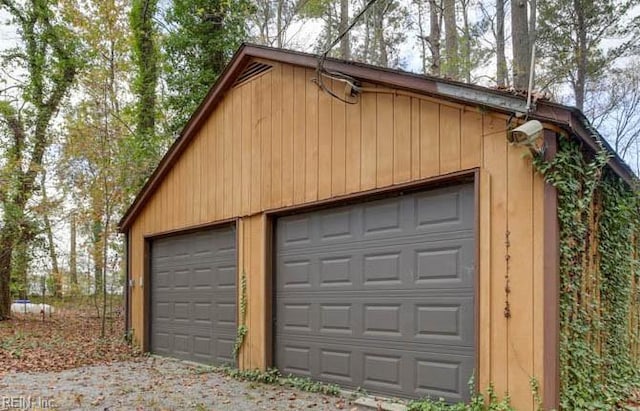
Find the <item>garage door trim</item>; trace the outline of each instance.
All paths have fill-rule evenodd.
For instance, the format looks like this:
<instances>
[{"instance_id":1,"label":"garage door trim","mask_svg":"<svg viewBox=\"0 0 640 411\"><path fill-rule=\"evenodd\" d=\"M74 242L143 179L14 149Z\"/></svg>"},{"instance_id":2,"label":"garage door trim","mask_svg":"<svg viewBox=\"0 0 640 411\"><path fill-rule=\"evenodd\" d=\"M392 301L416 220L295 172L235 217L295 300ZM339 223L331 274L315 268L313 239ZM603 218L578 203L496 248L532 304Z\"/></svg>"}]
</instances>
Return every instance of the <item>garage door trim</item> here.
<instances>
[{"instance_id":1,"label":"garage door trim","mask_svg":"<svg viewBox=\"0 0 640 411\"><path fill-rule=\"evenodd\" d=\"M271 292L271 298L269 299L271 318L266 318L272 324L266 328L270 331L266 345L270 357L269 366L275 366L274 361L277 347L274 343L276 332L276 272L276 236L275 223L278 218L292 215L348 205L358 204L430 190L468 183L473 183L474 205L473 203L474 217L473 225L474 233L474 256L475 260L474 281L474 301L473 308L474 334L473 338L475 355L473 377L477 388L480 375L479 369L480 363L480 311L481 307L480 294L480 240L480 168L475 168L467 170L428 178L383 188L379 188L338 197L297 205L284 207L265 211L269 227L268 238L269 249L266 255L269 260L267 266L271 271L267 274L270 278Z\"/></svg>"}]
</instances>

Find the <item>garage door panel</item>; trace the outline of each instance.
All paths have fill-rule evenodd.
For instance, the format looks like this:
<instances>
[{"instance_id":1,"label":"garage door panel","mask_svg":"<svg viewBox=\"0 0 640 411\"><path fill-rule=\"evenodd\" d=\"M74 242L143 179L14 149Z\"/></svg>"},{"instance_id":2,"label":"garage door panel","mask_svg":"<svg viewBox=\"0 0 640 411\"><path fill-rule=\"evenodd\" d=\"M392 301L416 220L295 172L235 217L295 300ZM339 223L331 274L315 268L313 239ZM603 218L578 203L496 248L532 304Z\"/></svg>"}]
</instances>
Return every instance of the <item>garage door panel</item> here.
<instances>
[{"instance_id":1,"label":"garage door panel","mask_svg":"<svg viewBox=\"0 0 640 411\"><path fill-rule=\"evenodd\" d=\"M214 352L216 353L215 362L218 364L230 364L235 363L233 356L233 347L235 339L235 335L228 335L226 336L221 336L216 338L215 341L216 344Z\"/></svg>"},{"instance_id":2,"label":"garage door panel","mask_svg":"<svg viewBox=\"0 0 640 411\"><path fill-rule=\"evenodd\" d=\"M473 293L470 289L466 295L455 294L419 295L407 293L390 293L383 297L373 294L366 298L356 293L342 295L310 294L289 298L278 306L276 325L276 333L282 338L295 335L314 337L346 336L374 341L393 341L410 343L443 344L452 344L467 347L473 347L475 338L473 321L474 303Z\"/></svg>"},{"instance_id":3,"label":"garage door panel","mask_svg":"<svg viewBox=\"0 0 640 411\"><path fill-rule=\"evenodd\" d=\"M278 365L282 373L307 376L322 381L339 384L352 389L360 387L372 392L380 392L390 395L405 397L418 397L431 396L437 398L442 397L450 401L459 401L468 397L467 384L475 366L473 357L459 350L448 350L445 346L431 353L425 353L410 347L399 347L395 345L373 348L357 344L344 344L339 341L312 341L302 339L279 342L276 354L281 360Z\"/></svg>"},{"instance_id":4,"label":"garage door panel","mask_svg":"<svg viewBox=\"0 0 640 411\"><path fill-rule=\"evenodd\" d=\"M410 241L393 244L362 245L358 247L343 247L336 249L322 248L299 253L288 253L279 255L276 267L278 275L277 287L279 292L288 289L301 291L305 288L338 288L342 291L371 289L440 288L473 286L475 269L474 264L475 253L473 237L468 236L463 238L434 241Z\"/></svg>"},{"instance_id":5,"label":"garage door panel","mask_svg":"<svg viewBox=\"0 0 640 411\"><path fill-rule=\"evenodd\" d=\"M275 363L283 372L309 376L325 381L387 394L408 397L432 395L454 401L468 398L467 382L475 365L475 249L473 185L465 185L297 215L279 219L276 224L275 298Z\"/></svg>"},{"instance_id":6,"label":"garage door panel","mask_svg":"<svg viewBox=\"0 0 640 411\"><path fill-rule=\"evenodd\" d=\"M423 353L417 353L413 358L414 363L412 369L415 376L413 382L414 392L416 397L423 397L428 396L434 398L442 397L450 401L457 402L467 398L469 378L472 374L475 367L475 359L471 356L462 356L454 354L440 353L427 354Z\"/></svg>"},{"instance_id":7,"label":"garage door panel","mask_svg":"<svg viewBox=\"0 0 640 411\"><path fill-rule=\"evenodd\" d=\"M195 361L209 363L231 362L232 357L231 353L236 327L236 277L235 254L235 234L233 228L223 228L164 238L152 242L151 249L151 350L159 354Z\"/></svg>"},{"instance_id":8,"label":"garage door panel","mask_svg":"<svg viewBox=\"0 0 640 411\"><path fill-rule=\"evenodd\" d=\"M236 285L236 277L237 277L235 261L231 261L223 265L216 267L214 278L215 285L219 290L226 289L235 289Z\"/></svg>"},{"instance_id":9,"label":"garage door panel","mask_svg":"<svg viewBox=\"0 0 640 411\"><path fill-rule=\"evenodd\" d=\"M473 185L461 188L448 188L437 190L437 193L429 192L381 200L354 206L348 206L332 209L322 210L309 214L293 216L279 222L277 246L280 251L306 248L311 243L314 247L382 239L406 238L412 235L447 233L472 230L474 225L474 197Z\"/></svg>"},{"instance_id":10,"label":"garage door panel","mask_svg":"<svg viewBox=\"0 0 640 411\"><path fill-rule=\"evenodd\" d=\"M457 241L461 239L474 239L474 233L472 229L463 229L465 230L454 231L443 233L416 233L393 239L380 238L355 240L338 244L315 244L311 247L295 248L288 248L285 250L279 250L278 255L283 257L288 256L306 256L310 254L327 253L357 249L365 249L379 247L389 245L403 246L418 243L434 243L450 241Z\"/></svg>"}]
</instances>

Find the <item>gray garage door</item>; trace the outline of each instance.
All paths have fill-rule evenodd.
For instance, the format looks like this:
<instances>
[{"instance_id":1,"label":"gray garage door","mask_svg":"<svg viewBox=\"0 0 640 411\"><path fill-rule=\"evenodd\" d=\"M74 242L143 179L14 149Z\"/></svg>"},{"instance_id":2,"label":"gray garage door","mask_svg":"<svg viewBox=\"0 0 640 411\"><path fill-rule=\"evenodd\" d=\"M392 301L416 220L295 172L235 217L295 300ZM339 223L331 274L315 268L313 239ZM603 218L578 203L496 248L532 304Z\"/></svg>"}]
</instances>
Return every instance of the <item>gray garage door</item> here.
<instances>
[{"instance_id":1,"label":"gray garage door","mask_svg":"<svg viewBox=\"0 0 640 411\"><path fill-rule=\"evenodd\" d=\"M236 241L234 228L226 228L209 230L155 240L151 243L151 326L150 331L151 351L158 354L209 364L219 364L232 362L232 348L236 330Z\"/></svg>"},{"instance_id":2,"label":"gray garage door","mask_svg":"<svg viewBox=\"0 0 640 411\"><path fill-rule=\"evenodd\" d=\"M474 185L463 185L355 205L284 217L277 221L277 237L275 291L275 363L283 373L302 375L352 388L361 387L368 391L403 397L442 397L450 401L467 399L469 395L467 385L475 367L474 292Z\"/></svg>"}]
</instances>

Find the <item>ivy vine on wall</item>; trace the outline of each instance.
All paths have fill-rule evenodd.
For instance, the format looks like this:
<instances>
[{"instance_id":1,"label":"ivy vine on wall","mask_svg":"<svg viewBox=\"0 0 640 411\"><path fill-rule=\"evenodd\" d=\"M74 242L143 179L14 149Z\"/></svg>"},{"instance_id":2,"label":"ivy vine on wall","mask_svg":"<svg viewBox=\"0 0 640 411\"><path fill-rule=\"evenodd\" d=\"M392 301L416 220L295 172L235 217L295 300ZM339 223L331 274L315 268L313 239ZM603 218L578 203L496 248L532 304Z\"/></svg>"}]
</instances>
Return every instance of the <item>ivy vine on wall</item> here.
<instances>
[{"instance_id":1,"label":"ivy vine on wall","mask_svg":"<svg viewBox=\"0 0 640 411\"><path fill-rule=\"evenodd\" d=\"M594 154L584 152L578 143L562 136L558 140L558 152L552 160L546 161L540 156L534 157L534 164L545 180L556 188L558 199L558 215L560 234L560 408L567 410L614 409L622 404L640 384L640 357L639 348L640 324L638 320L640 269L638 260L640 247L640 199L637 192L605 166L610 156L604 148Z\"/></svg>"},{"instance_id":2,"label":"ivy vine on wall","mask_svg":"<svg viewBox=\"0 0 640 411\"><path fill-rule=\"evenodd\" d=\"M234 359L237 359L240 349L244 342L248 329L246 322L247 298L247 281L246 274L243 270L240 280L240 286L241 290L240 299L240 310L239 323L237 329L236 338L233 347L233 355Z\"/></svg>"}]
</instances>

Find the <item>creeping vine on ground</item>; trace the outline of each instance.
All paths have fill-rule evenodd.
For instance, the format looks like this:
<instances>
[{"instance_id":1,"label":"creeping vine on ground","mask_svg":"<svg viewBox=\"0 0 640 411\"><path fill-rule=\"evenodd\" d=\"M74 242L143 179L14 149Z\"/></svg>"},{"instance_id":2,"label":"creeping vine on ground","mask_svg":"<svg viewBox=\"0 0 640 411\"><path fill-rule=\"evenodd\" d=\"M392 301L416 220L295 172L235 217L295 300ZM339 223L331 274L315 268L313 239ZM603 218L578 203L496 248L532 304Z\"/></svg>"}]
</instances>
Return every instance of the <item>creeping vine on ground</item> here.
<instances>
[{"instance_id":1,"label":"creeping vine on ground","mask_svg":"<svg viewBox=\"0 0 640 411\"><path fill-rule=\"evenodd\" d=\"M265 371L257 370L241 370L231 367L224 366L222 367L216 367L211 370L220 372L234 379L241 381L257 382L267 384L273 384L308 392L317 393L328 395L336 396L340 395L340 390L338 386L333 384L327 384L311 380L309 377L298 377L290 375L282 375L278 369L274 368L270 368Z\"/></svg>"},{"instance_id":2,"label":"creeping vine on ground","mask_svg":"<svg viewBox=\"0 0 640 411\"><path fill-rule=\"evenodd\" d=\"M501 400L497 397L493 385L489 385L486 391L486 395L480 392L476 392L475 387L475 381L473 377L469 380L469 392L474 393L469 402L462 402L453 404L447 403L442 399L435 400L431 399L426 399L415 401L411 401L407 406L407 411L515 411L510 402L510 397L506 394Z\"/></svg>"}]
</instances>

